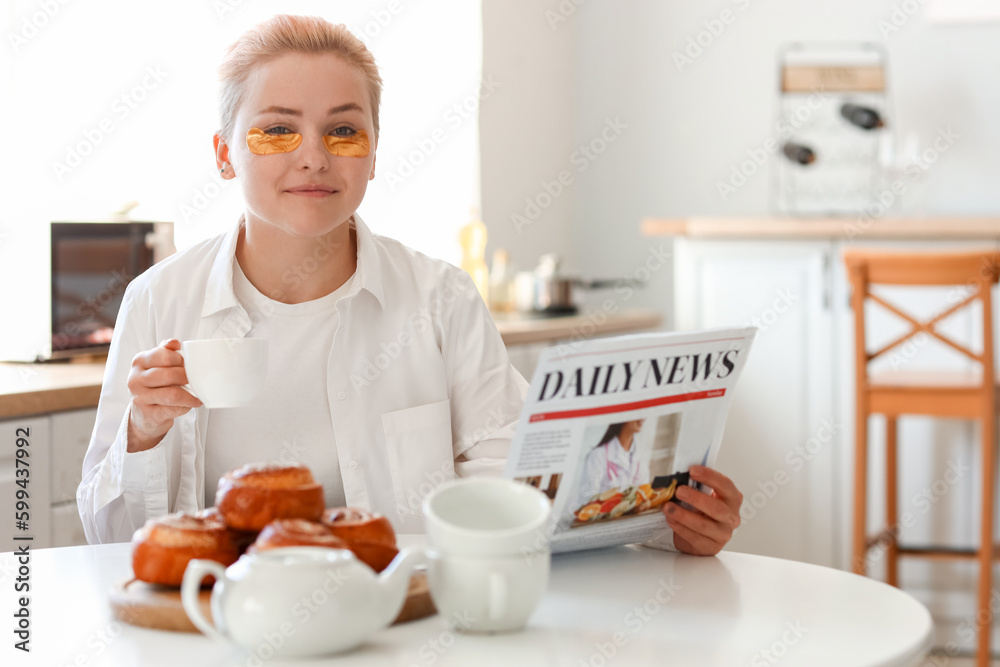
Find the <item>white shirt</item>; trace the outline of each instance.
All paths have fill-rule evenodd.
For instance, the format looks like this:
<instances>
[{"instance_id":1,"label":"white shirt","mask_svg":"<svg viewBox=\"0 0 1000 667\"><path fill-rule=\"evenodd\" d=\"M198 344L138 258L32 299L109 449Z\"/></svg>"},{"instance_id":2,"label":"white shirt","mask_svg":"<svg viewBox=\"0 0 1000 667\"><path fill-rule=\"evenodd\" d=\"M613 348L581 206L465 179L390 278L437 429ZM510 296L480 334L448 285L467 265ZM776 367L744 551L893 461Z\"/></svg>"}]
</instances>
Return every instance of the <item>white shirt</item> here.
<instances>
[{"instance_id":1,"label":"white shirt","mask_svg":"<svg viewBox=\"0 0 1000 667\"><path fill-rule=\"evenodd\" d=\"M577 504L573 507L578 508L587 502L592 496L613 488L623 489L630 486L637 486L651 482L648 463L642 461L643 457L639 451L639 439L635 435L628 451L623 448L616 435L608 443L593 448L587 455L584 462Z\"/></svg>"},{"instance_id":2,"label":"white shirt","mask_svg":"<svg viewBox=\"0 0 1000 667\"><path fill-rule=\"evenodd\" d=\"M356 273L333 293L302 303L288 304L273 300L259 292L243 273L238 261L233 261L234 291L238 301L248 312L252 323L246 337L268 339L268 369L263 388L249 405L215 411L209 421L205 453L205 505L214 505L218 481L224 474L248 461L300 462L308 466L323 488L326 507L344 506L345 499L333 425L328 407L327 366L315 362L329 356L340 320L336 304L354 285Z\"/></svg>"},{"instance_id":3,"label":"white shirt","mask_svg":"<svg viewBox=\"0 0 1000 667\"><path fill-rule=\"evenodd\" d=\"M447 263L427 257L390 239L373 234L355 213L358 247L356 281L335 306L340 320L328 358L312 360L327 367L327 405L332 422L346 503L386 515L399 533L423 532L421 502L434 487L455 476L500 475L528 385L511 365L497 328L468 274ZM205 506L205 447L213 411L199 407L178 418L161 442L146 452L126 452L130 395L126 383L133 357L169 338L192 339L247 336L253 320L233 293L233 265L239 224L227 233L200 243L155 265L128 284L116 324L103 382L96 423L85 459L76 499L89 543L125 541L148 519L176 511L197 511ZM328 258L328 249L318 242L316 259Z\"/></svg>"}]
</instances>

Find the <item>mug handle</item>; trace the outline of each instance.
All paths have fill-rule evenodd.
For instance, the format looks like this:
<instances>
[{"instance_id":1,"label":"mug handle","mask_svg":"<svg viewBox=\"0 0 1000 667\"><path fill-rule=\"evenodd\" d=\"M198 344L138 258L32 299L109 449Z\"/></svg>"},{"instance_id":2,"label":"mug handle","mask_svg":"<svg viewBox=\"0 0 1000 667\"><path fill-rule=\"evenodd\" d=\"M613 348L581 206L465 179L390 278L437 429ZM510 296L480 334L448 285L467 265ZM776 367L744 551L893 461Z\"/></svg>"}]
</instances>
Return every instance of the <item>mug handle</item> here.
<instances>
[{"instance_id":1,"label":"mug handle","mask_svg":"<svg viewBox=\"0 0 1000 667\"><path fill-rule=\"evenodd\" d=\"M508 586L505 576L497 571L492 571L489 576L489 607L488 614L491 621L499 620L505 613L507 609Z\"/></svg>"},{"instance_id":2,"label":"mug handle","mask_svg":"<svg viewBox=\"0 0 1000 667\"><path fill-rule=\"evenodd\" d=\"M187 565L182 582L181 591L182 605L189 618L202 633L213 639L228 640L227 636L213 626L205 617L202 612L199 600L199 594L202 580L209 574L214 575L218 583L225 580L225 567L215 561L204 559L193 559ZM213 599L215 594L213 589Z\"/></svg>"}]
</instances>

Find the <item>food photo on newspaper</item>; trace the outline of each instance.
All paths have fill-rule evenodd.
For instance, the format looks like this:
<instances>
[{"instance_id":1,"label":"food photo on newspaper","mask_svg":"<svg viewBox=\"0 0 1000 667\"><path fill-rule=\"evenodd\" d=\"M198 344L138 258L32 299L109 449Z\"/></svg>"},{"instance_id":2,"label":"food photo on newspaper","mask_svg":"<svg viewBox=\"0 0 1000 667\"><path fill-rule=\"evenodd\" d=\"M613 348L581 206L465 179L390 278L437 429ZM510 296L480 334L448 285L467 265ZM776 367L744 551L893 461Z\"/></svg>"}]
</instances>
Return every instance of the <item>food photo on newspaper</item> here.
<instances>
[{"instance_id":1,"label":"food photo on newspaper","mask_svg":"<svg viewBox=\"0 0 1000 667\"><path fill-rule=\"evenodd\" d=\"M661 509L666 502L684 504L677 496L678 487L699 485L689 475L691 465L713 466L717 456L732 395L758 329L752 327L621 336L553 346L543 351L535 371L505 468L505 476L534 486L547 495L554 506L547 531L553 553L641 542L672 543L672 535Z\"/></svg>"}]
</instances>

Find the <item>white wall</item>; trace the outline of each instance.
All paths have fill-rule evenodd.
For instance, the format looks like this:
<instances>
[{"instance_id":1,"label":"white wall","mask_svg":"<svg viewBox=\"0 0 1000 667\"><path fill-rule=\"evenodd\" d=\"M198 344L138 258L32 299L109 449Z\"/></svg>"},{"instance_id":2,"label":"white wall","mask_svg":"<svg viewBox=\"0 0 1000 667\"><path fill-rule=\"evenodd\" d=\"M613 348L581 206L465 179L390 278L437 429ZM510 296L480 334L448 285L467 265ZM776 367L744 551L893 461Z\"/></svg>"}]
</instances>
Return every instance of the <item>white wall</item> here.
<instances>
[{"instance_id":1,"label":"white wall","mask_svg":"<svg viewBox=\"0 0 1000 667\"><path fill-rule=\"evenodd\" d=\"M396 237L418 249L457 262L456 228L468 221L469 207L478 204L478 117L474 111L480 92L481 50L480 5L462 0L437 0L425 5L393 0L290 0L261 2L181 0L159 4L106 0L44 3L47 11L36 0L16 0L5 5L0 82L18 105L5 127L16 148L8 156L16 162L14 188L19 225L44 226L50 220L105 216L129 200L139 201L133 217L175 221L179 249L232 227L243 208L238 182L219 179L211 138L218 126L217 69L228 45L247 29L277 13L319 15L335 23L345 23L374 53L384 81L376 177L360 210L376 231Z\"/></svg>"},{"instance_id":2,"label":"white wall","mask_svg":"<svg viewBox=\"0 0 1000 667\"><path fill-rule=\"evenodd\" d=\"M780 45L792 40L876 40L888 50L891 97L896 112L889 120L899 143L912 134L924 149L941 128L951 127L961 138L911 189L896 211L911 214L992 214L1000 210L1000 123L1000 24L946 25L928 23L921 10L912 17L893 9L902 0L741 0L604 2L575 0L484 0L484 67L502 77L517 78L482 114L484 213L493 240L530 264L543 252L567 248L572 264L587 275L633 275L665 241L640 237L639 222L644 216L737 215L769 213L769 174L762 171L724 202L715 185L774 132L777 79L776 55ZM619 117L628 127L585 171L575 171L570 197L564 194L525 233L517 234L510 216L525 209L524 198L543 192L541 183L567 167L574 148L597 138L606 119ZM735 17L693 63L679 71L673 57L726 8ZM671 268L652 272L650 289L636 295L628 305L669 306Z\"/></svg>"},{"instance_id":3,"label":"white wall","mask_svg":"<svg viewBox=\"0 0 1000 667\"><path fill-rule=\"evenodd\" d=\"M501 82L497 93L483 103L480 110L483 218L489 230L488 258L491 262L492 250L501 247L511 250L511 258L523 270L533 268L544 252L560 252L571 260L574 251L571 244L575 186L570 186L550 201L547 208L526 212L526 199L533 199L544 192L543 182L553 180L567 165L574 148L574 94L573 29L552 30L542 16L540 3L529 0L483 0L484 35L483 77ZM520 214L529 224L518 227L511 219Z\"/></svg>"}]
</instances>

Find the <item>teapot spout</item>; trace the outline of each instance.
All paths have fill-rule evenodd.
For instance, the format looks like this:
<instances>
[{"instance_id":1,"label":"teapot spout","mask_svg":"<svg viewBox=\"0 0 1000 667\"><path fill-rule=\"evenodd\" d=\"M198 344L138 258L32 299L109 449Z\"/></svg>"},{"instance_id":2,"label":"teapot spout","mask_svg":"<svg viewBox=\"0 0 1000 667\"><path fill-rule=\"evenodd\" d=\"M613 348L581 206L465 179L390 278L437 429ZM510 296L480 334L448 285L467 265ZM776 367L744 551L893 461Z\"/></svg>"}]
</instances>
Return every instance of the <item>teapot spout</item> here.
<instances>
[{"instance_id":1,"label":"teapot spout","mask_svg":"<svg viewBox=\"0 0 1000 667\"><path fill-rule=\"evenodd\" d=\"M413 571L417 566L426 564L427 558L423 548L407 547L400 551L391 563L378 577L379 586L382 590L382 606L383 614L379 621L379 628L388 627L398 616L404 604L409 588L410 579Z\"/></svg>"}]
</instances>

